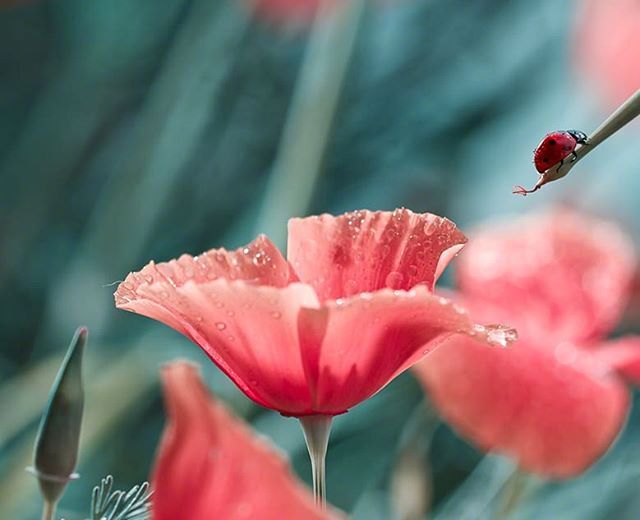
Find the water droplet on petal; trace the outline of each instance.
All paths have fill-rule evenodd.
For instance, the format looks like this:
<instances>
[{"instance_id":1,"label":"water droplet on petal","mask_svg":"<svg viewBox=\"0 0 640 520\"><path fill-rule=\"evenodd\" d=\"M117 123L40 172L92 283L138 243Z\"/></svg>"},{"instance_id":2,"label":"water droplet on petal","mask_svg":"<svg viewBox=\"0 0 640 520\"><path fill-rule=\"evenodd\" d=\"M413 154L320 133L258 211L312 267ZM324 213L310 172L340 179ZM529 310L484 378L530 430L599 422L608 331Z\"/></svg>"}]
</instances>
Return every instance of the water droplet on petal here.
<instances>
[{"instance_id":1,"label":"water droplet on petal","mask_svg":"<svg viewBox=\"0 0 640 520\"><path fill-rule=\"evenodd\" d=\"M385 282L386 286L392 289L399 289L403 282L404 278L403 274L397 271L391 271L387 276Z\"/></svg>"},{"instance_id":2,"label":"water droplet on petal","mask_svg":"<svg viewBox=\"0 0 640 520\"><path fill-rule=\"evenodd\" d=\"M233 310L229 310L226 312L227 316L232 317L236 314L235 313Z\"/></svg>"},{"instance_id":3,"label":"water droplet on petal","mask_svg":"<svg viewBox=\"0 0 640 520\"><path fill-rule=\"evenodd\" d=\"M280 312L276 311L275 311L271 313L271 315L274 319L278 319L282 316Z\"/></svg>"},{"instance_id":4,"label":"water droplet on petal","mask_svg":"<svg viewBox=\"0 0 640 520\"><path fill-rule=\"evenodd\" d=\"M145 276L145 278L146 282L150 284L153 283L154 279L152 275L149 274Z\"/></svg>"},{"instance_id":5,"label":"water droplet on petal","mask_svg":"<svg viewBox=\"0 0 640 520\"><path fill-rule=\"evenodd\" d=\"M423 227L423 232L424 230L425 235L429 236L433 234L439 226L441 220L437 216L433 215L429 215L426 222Z\"/></svg>"},{"instance_id":6,"label":"water droplet on petal","mask_svg":"<svg viewBox=\"0 0 640 520\"><path fill-rule=\"evenodd\" d=\"M242 249L243 254L248 255L250 253L250 249L247 247L246 247Z\"/></svg>"},{"instance_id":7,"label":"water droplet on petal","mask_svg":"<svg viewBox=\"0 0 640 520\"><path fill-rule=\"evenodd\" d=\"M196 319L196 321L200 323L203 322L203 317L201 316L197 316Z\"/></svg>"},{"instance_id":8,"label":"water droplet on petal","mask_svg":"<svg viewBox=\"0 0 640 520\"><path fill-rule=\"evenodd\" d=\"M215 325L217 329L221 331L226 329L226 324L223 322L216 322Z\"/></svg>"},{"instance_id":9,"label":"water droplet on petal","mask_svg":"<svg viewBox=\"0 0 640 520\"><path fill-rule=\"evenodd\" d=\"M418 272L418 270L417 266L412 264L413 265L409 265L407 269L407 273L411 276L416 276Z\"/></svg>"},{"instance_id":10,"label":"water droplet on petal","mask_svg":"<svg viewBox=\"0 0 640 520\"><path fill-rule=\"evenodd\" d=\"M222 308L224 307L224 303L220 301L216 301L215 306L218 308Z\"/></svg>"},{"instance_id":11,"label":"water droplet on petal","mask_svg":"<svg viewBox=\"0 0 640 520\"><path fill-rule=\"evenodd\" d=\"M569 365L574 363L578 355L578 352L576 348L572 343L566 342L562 342L556 346L554 350L554 354L556 359L559 363Z\"/></svg>"},{"instance_id":12,"label":"water droplet on petal","mask_svg":"<svg viewBox=\"0 0 640 520\"><path fill-rule=\"evenodd\" d=\"M483 335L488 343L494 346L507 347L516 341L518 337L517 331L514 329L503 325L491 324L492 325L481 326L477 325L474 327L475 331Z\"/></svg>"}]
</instances>

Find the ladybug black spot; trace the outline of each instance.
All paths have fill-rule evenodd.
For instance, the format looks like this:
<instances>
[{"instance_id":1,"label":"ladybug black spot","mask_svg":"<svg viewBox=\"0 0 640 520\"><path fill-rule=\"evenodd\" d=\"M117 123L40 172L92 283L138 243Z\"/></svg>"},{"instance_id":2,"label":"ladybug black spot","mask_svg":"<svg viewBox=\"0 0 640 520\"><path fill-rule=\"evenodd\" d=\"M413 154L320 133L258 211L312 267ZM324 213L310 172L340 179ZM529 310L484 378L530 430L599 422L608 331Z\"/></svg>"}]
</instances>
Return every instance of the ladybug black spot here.
<instances>
[{"instance_id":1,"label":"ladybug black spot","mask_svg":"<svg viewBox=\"0 0 640 520\"><path fill-rule=\"evenodd\" d=\"M546 157L544 157L543 160L544 163L548 163L549 161L550 160Z\"/></svg>"},{"instance_id":2,"label":"ladybug black spot","mask_svg":"<svg viewBox=\"0 0 640 520\"><path fill-rule=\"evenodd\" d=\"M556 144L556 140L554 139L550 139L548 142L548 144L552 146Z\"/></svg>"}]
</instances>

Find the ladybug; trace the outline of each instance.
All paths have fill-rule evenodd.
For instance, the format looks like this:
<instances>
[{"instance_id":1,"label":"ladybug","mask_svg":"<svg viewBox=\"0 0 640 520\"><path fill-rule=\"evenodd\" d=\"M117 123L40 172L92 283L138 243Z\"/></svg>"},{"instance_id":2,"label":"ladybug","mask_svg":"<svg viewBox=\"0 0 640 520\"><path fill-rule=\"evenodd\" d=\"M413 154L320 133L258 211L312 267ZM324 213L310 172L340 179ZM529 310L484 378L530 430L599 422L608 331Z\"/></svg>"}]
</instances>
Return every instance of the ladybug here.
<instances>
[{"instance_id":1,"label":"ladybug","mask_svg":"<svg viewBox=\"0 0 640 520\"><path fill-rule=\"evenodd\" d=\"M572 156L572 161L576 159L575 149L578 144L587 145L588 136L583 132L575 130L567 130L553 132L546 135L534 151L534 164L538 173L543 173L557 163L563 163L568 156Z\"/></svg>"}]
</instances>

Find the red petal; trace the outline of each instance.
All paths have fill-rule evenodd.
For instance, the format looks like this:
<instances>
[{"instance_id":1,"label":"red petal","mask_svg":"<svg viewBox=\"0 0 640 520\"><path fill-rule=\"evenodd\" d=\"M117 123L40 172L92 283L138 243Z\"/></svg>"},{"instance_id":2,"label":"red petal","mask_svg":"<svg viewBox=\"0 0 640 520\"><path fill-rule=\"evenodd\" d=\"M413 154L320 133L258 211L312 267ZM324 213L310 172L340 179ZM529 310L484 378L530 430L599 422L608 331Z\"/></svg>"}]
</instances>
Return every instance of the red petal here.
<instances>
[{"instance_id":1,"label":"red petal","mask_svg":"<svg viewBox=\"0 0 640 520\"><path fill-rule=\"evenodd\" d=\"M193 520L205 520L216 518L231 520L259 518L265 520L280 520L284 518L296 520L339 518L338 514L333 512L324 513L315 508L311 494L297 480L280 455L264 439L259 438L208 394L200 379L197 369L188 363L178 362L167 366L163 373L166 404L169 418L161 443L152 479L154 491L152 501L155 520L174 520L182 518Z\"/></svg>"},{"instance_id":2,"label":"red petal","mask_svg":"<svg viewBox=\"0 0 640 520\"><path fill-rule=\"evenodd\" d=\"M630 382L640 385L640 336L627 336L611 341L607 342L598 348L592 351L599 360L608 365L618 372L618 374Z\"/></svg>"},{"instance_id":3,"label":"red petal","mask_svg":"<svg viewBox=\"0 0 640 520\"><path fill-rule=\"evenodd\" d=\"M157 277L153 283L140 285L134 290L128 291L125 299L118 299L117 307L161 321L181 332L204 350L207 354L236 384L250 398L262 405L291 415L310 412L310 396L303 368L296 325L301 306L312 307L319 304L311 286L295 283L283 288L255 285L240 281L233 282L223 279L199 282L189 280L175 286L162 277Z\"/></svg>"},{"instance_id":4,"label":"red petal","mask_svg":"<svg viewBox=\"0 0 640 520\"><path fill-rule=\"evenodd\" d=\"M523 338L537 338L540 343L553 344L563 341L585 342L601 337L612 328L619 318L627 298L635 263L632 245L616 227L606 222L563 208L505 224L488 226L476 235L460 259L458 272L462 292L500 310L492 319L505 320L517 328Z\"/></svg>"},{"instance_id":5,"label":"red petal","mask_svg":"<svg viewBox=\"0 0 640 520\"><path fill-rule=\"evenodd\" d=\"M485 348L466 338L455 337L429 356L428 360L416 366L416 372L446 420L483 449L497 451L512 456L527 470L556 478L572 477L583 471L609 447L622 427L629 405L629 398L625 387L605 365L599 362L587 351L578 349L567 343L559 345L553 352L520 340L513 348L505 350Z\"/></svg>"},{"instance_id":6,"label":"red petal","mask_svg":"<svg viewBox=\"0 0 640 520\"><path fill-rule=\"evenodd\" d=\"M423 284L431 289L449 261L465 244L466 238L451 221L428 213L416 214L404 208L390 212L355 211L336 217L327 214L289 221L288 257L300 280L313 286L321 300L338 298L388 287L395 289L407 290L418 284Z\"/></svg>"},{"instance_id":7,"label":"red petal","mask_svg":"<svg viewBox=\"0 0 640 520\"><path fill-rule=\"evenodd\" d=\"M451 334L462 333L474 335L486 342L486 335L482 327L475 326L463 309L447 300L434 295L424 287L417 287L409 292L385 290L328 303L320 309L303 309L300 314L299 326L305 367L312 394L315 413L332 414L346 411L379 391L397 375L421 359Z\"/></svg>"}]
</instances>

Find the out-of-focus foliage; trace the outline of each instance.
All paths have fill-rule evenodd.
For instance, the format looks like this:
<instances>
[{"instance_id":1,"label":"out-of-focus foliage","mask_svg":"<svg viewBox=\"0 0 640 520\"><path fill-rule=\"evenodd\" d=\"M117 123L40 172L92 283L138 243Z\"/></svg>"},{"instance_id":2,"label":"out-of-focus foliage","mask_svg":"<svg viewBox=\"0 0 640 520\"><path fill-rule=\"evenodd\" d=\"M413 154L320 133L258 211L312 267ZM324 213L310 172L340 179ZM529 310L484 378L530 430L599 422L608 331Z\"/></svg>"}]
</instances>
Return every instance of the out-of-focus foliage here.
<instances>
[{"instance_id":1,"label":"out-of-focus foliage","mask_svg":"<svg viewBox=\"0 0 640 520\"><path fill-rule=\"evenodd\" d=\"M59 508L64 517L79 518L87 508L93 482L111 473L124 488L146 479L163 421L158 382L158 365L177 356L195 359L215 392L289 454L300 476L310 479L307 457L298 424L251 405L194 346L161 325L114 310L111 284L148 261L248 242L257 233L285 223L262 221L265 199L284 153L278 144L294 117L313 128L318 93L311 88L331 71L316 27L278 25L251 15L250 2L195 0L150 3L140 0L54 0L15 3L0 10L0 327L0 518L37 518L36 485L24 471L46 394L60 356L58 348L81 322L92 330L92 352L87 358L86 413L78 472L83 476L69 486ZM510 195L512 185L536 180L530 153L545 131L567 128L593 129L605 115L604 104L572 71L576 2L508 0L397 0L363 3L363 11L346 26L354 40L343 78L331 77L340 94L329 127L309 202L299 199L301 187L279 190L277 203L302 200L305 213L402 206L443 214L466 228L487 217L521 212L556 201L565 201L617 218L639 241L637 149L638 126L634 124L597 149L565 179L526 199ZM635 491L640 464L638 410L636 406L618 443L598 464L575 481L555 485L517 476L503 458L482 458L443 424L424 429L433 489L429 491L435 518L492 518L495 512L516 518L637 518L640 508ZM369 401L335 420L328 462L328 499L359 519L391 518L390 482L393 468L424 408L422 391L407 374ZM624 328L638 331L638 316L630 315ZM299 101L302 95L313 96L310 106Z\"/></svg>"}]
</instances>

